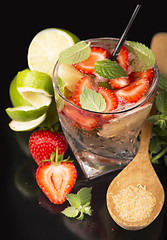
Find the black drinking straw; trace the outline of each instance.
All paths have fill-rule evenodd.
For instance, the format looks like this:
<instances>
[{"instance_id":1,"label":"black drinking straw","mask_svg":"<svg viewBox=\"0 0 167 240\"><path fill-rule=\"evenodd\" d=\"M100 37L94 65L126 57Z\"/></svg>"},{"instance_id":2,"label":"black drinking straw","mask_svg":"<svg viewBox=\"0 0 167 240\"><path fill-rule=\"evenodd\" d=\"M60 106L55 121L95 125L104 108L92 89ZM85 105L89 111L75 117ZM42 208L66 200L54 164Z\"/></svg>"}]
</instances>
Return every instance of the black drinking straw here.
<instances>
[{"instance_id":1,"label":"black drinking straw","mask_svg":"<svg viewBox=\"0 0 167 240\"><path fill-rule=\"evenodd\" d=\"M141 7L142 6L138 4L135 9L128 23L126 28L123 33L114 50L110 58L110 60L114 61L118 55L122 47L127 36L127 34L132 24L136 17L138 12Z\"/></svg>"}]
</instances>

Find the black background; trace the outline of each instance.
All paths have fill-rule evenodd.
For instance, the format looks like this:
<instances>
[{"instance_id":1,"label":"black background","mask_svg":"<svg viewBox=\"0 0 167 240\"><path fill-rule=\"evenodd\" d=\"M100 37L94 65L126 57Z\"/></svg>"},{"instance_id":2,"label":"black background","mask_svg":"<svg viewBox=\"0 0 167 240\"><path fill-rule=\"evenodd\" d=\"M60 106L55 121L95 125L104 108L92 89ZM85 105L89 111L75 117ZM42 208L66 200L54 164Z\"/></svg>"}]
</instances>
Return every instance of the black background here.
<instances>
[{"instance_id":1,"label":"black background","mask_svg":"<svg viewBox=\"0 0 167 240\"><path fill-rule=\"evenodd\" d=\"M29 44L35 35L40 31L44 29L53 27L66 29L74 33L81 39L86 39L96 37L120 37L123 32L130 17L137 3L141 3L142 7L139 12L137 17L130 30L127 39L141 42L149 46L153 35L158 32L167 32L167 13L165 1L154 1L118 0L110 1L103 0L99 1L56 1L12 2L4 3L1 12L1 86L1 118L1 136L3 143L1 146L1 160L2 164L1 173L1 196L3 200L1 204L1 212L6 212L2 220L6 237L14 237L18 239L47 239L51 238L56 239L82 239L78 236L83 233L82 231L90 231L83 227L80 234L79 233L78 226L68 220L62 220L60 216L56 217L46 209L40 207L36 201L31 201L21 195L14 185L14 173L23 159L31 158L21 151L16 139L15 133L9 129L8 124L10 120L4 110L11 105L8 91L10 82L18 72L28 67L27 62L27 53ZM100 232L96 234L96 238L84 238L87 239L140 239L147 236L147 239L165 239L165 223L161 224L161 219L152 225L149 230L143 230L137 233L124 231L111 221L111 228L118 230L115 234L111 235L111 229L109 235ZM101 194L105 196L105 192L109 183L111 180L111 176L104 181L98 182L94 182L94 195L99 193L99 188L103 190ZM100 218L95 215L94 218L99 220L92 223L94 231L100 228L105 217ZM91 183L85 183L81 181L82 185ZM164 229L163 233L160 232L163 227ZM102 211L107 211L102 207ZM112 220L106 219L107 222ZM100 206L97 204L95 208ZM69 225L69 229L65 226Z\"/></svg>"}]
</instances>

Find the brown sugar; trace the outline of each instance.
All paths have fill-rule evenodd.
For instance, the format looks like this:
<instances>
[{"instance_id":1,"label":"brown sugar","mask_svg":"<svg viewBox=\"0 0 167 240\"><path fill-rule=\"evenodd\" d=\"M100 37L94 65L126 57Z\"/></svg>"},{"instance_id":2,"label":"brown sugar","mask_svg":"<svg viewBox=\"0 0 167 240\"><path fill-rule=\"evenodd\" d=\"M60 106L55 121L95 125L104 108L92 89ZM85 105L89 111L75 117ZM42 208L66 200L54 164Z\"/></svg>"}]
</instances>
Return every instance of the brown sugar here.
<instances>
[{"instance_id":1,"label":"brown sugar","mask_svg":"<svg viewBox=\"0 0 167 240\"><path fill-rule=\"evenodd\" d=\"M136 185L138 186L129 185L129 186L120 191L118 194L112 196L113 201L115 210L116 210L121 218L127 221L133 222L142 220L148 217L151 213L156 203L156 199L154 195L146 189L146 186Z\"/></svg>"}]
</instances>

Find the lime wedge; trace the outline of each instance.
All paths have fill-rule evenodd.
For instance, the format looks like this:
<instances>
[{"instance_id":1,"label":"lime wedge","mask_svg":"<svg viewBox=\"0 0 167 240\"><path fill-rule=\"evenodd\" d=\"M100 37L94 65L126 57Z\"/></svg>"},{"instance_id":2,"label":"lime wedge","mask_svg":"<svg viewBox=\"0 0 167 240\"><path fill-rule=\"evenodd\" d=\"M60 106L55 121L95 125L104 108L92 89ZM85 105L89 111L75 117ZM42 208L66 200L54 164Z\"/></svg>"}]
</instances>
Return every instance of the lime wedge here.
<instances>
[{"instance_id":1,"label":"lime wedge","mask_svg":"<svg viewBox=\"0 0 167 240\"><path fill-rule=\"evenodd\" d=\"M32 130L38 126L44 121L46 117L46 113L44 114L40 117L34 120L25 122L17 121L12 120L9 124L9 126L12 130L17 131L28 131Z\"/></svg>"},{"instance_id":2,"label":"lime wedge","mask_svg":"<svg viewBox=\"0 0 167 240\"><path fill-rule=\"evenodd\" d=\"M26 106L20 106L22 107L8 108L7 107L6 111L9 116L12 120L19 121L30 121L38 118L44 114L47 111L48 107L49 106L43 106L39 108L32 107Z\"/></svg>"},{"instance_id":3,"label":"lime wedge","mask_svg":"<svg viewBox=\"0 0 167 240\"><path fill-rule=\"evenodd\" d=\"M27 55L28 60L28 64L30 69L40 71L48 74L52 76L53 69L58 59L60 52L70 47L79 40L78 37L68 31L62 29L50 28L42 31L37 34L33 39L30 44L28 51L28 57Z\"/></svg>"},{"instance_id":4,"label":"lime wedge","mask_svg":"<svg viewBox=\"0 0 167 240\"><path fill-rule=\"evenodd\" d=\"M61 64L58 69L58 76L62 79L65 84L66 88L68 88L68 90L69 90L73 93L75 89L75 87L80 78L84 77L83 76L83 74L77 70L76 70L74 66L65 64Z\"/></svg>"}]
</instances>

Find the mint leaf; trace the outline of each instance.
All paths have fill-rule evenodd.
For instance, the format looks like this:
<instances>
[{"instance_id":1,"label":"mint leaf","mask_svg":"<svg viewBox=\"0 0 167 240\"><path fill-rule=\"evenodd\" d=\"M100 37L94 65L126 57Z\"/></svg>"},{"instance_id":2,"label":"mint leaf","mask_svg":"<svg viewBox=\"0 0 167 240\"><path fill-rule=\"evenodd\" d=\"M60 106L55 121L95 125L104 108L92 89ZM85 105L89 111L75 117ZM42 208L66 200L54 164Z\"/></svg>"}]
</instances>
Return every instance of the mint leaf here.
<instances>
[{"instance_id":1,"label":"mint leaf","mask_svg":"<svg viewBox=\"0 0 167 240\"><path fill-rule=\"evenodd\" d=\"M68 207L62 211L63 214L68 217L73 218L77 217L79 213L79 210L73 207Z\"/></svg>"},{"instance_id":2,"label":"mint leaf","mask_svg":"<svg viewBox=\"0 0 167 240\"><path fill-rule=\"evenodd\" d=\"M164 132L167 127L167 114L165 113L161 113L163 114L155 115L151 116L149 119L154 125L158 125Z\"/></svg>"},{"instance_id":3,"label":"mint leaf","mask_svg":"<svg viewBox=\"0 0 167 240\"><path fill-rule=\"evenodd\" d=\"M90 41L88 44L84 41L80 41L71 47L63 51L59 54L59 63L62 64L73 64L84 61L85 60L90 56L91 51L90 46Z\"/></svg>"},{"instance_id":4,"label":"mint leaf","mask_svg":"<svg viewBox=\"0 0 167 240\"><path fill-rule=\"evenodd\" d=\"M91 187L89 188L85 188L87 187L83 188L82 189L78 191L77 195L80 199L81 203L81 205L86 205L84 204L90 203L91 199L91 192L92 188Z\"/></svg>"},{"instance_id":5,"label":"mint leaf","mask_svg":"<svg viewBox=\"0 0 167 240\"><path fill-rule=\"evenodd\" d=\"M67 196L67 199L71 205L72 206L76 208L78 208L81 204L80 198L76 195L78 194L69 193L71 194L67 194L66 198Z\"/></svg>"},{"instance_id":6,"label":"mint leaf","mask_svg":"<svg viewBox=\"0 0 167 240\"><path fill-rule=\"evenodd\" d=\"M143 71L149 69L153 67L155 63L155 58L153 52L147 47L143 44L138 42L131 41L127 41L128 50L132 53L133 53L135 57L132 61L132 66L134 69L134 71Z\"/></svg>"},{"instance_id":7,"label":"mint leaf","mask_svg":"<svg viewBox=\"0 0 167 240\"><path fill-rule=\"evenodd\" d=\"M162 90L163 89L167 91L167 75L160 74L159 81L159 86Z\"/></svg>"},{"instance_id":8,"label":"mint leaf","mask_svg":"<svg viewBox=\"0 0 167 240\"><path fill-rule=\"evenodd\" d=\"M125 76L126 78L127 76L127 75L123 69L119 64L114 61L112 61L108 59L108 60L97 61L95 64L95 71L98 75L108 79L113 79Z\"/></svg>"},{"instance_id":9,"label":"mint leaf","mask_svg":"<svg viewBox=\"0 0 167 240\"><path fill-rule=\"evenodd\" d=\"M102 95L91 89L89 89L85 86L84 85L84 90L83 90L81 95L80 96L80 103L83 109L84 109L97 112L102 112L104 111L106 107L106 103L104 97L103 99Z\"/></svg>"},{"instance_id":10,"label":"mint leaf","mask_svg":"<svg viewBox=\"0 0 167 240\"><path fill-rule=\"evenodd\" d=\"M92 210L90 205L91 201L91 192L92 188L88 188L86 187L81 189L80 189L77 194L73 194L71 193L66 195L67 197L67 199L71 205L72 206L68 207L63 211L61 212L66 216L72 218L76 218L79 220L83 220L84 216L84 214L86 214L90 216L92 215Z\"/></svg>"},{"instance_id":11,"label":"mint leaf","mask_svg":"<svg viewBox=\"0 0 167 240\"><path fill-rule=\"evenodd\" d=\"M155 104L156 102L156 106L159 112L160 111L162 113L167 113L167 92L164 90L160 91L159 91L156 97Z\"/></svg>"}]
</instances>

